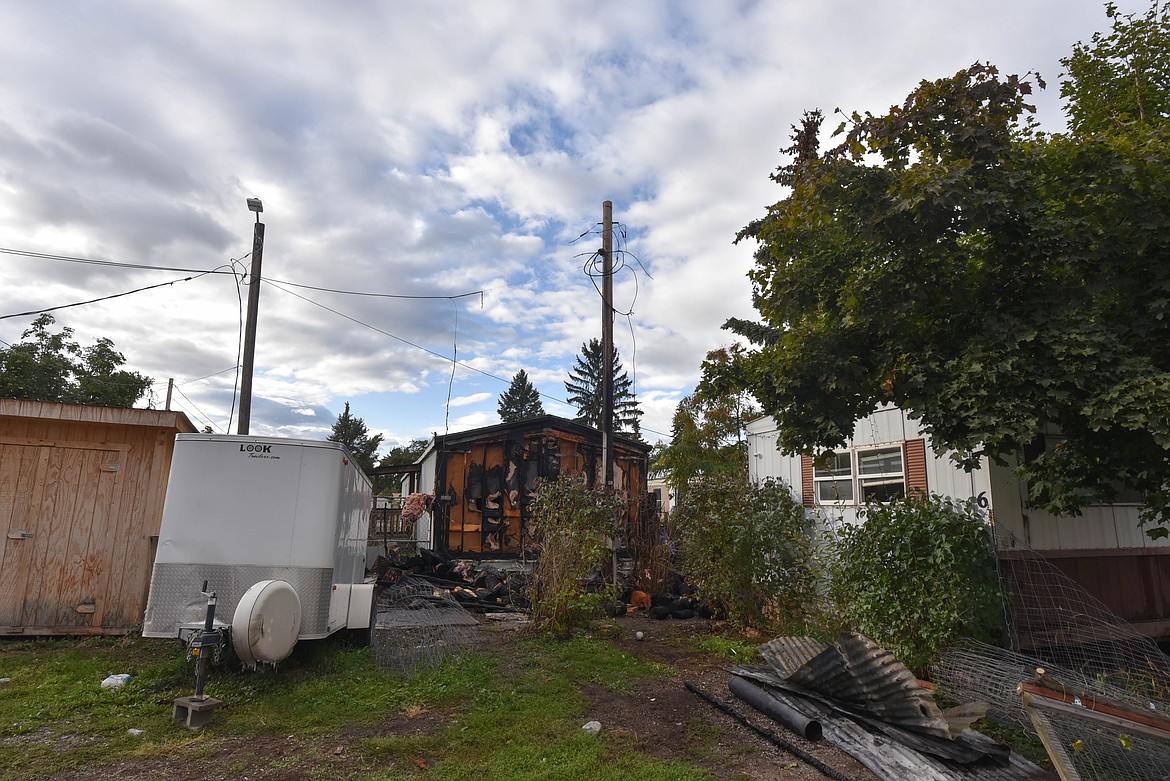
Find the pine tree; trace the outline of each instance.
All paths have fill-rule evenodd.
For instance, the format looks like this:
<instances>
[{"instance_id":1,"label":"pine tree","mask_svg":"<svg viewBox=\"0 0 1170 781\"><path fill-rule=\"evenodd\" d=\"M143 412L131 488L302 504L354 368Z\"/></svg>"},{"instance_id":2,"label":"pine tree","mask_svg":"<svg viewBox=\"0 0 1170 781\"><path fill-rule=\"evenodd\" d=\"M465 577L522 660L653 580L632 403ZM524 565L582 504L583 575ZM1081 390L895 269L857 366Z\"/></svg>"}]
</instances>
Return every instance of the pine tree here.
<instances>
[{"instance_id":1,"label":"pine tree","mask_svg":"<svg viewBox=\"0 0 1170 781\"><path fill-rule=\"evenodd\" d=\"M540 394L529 380L525 371L521 369L514 376L509 387L498 399L498 413L502 422L509 423L540 416L545 414L540 398Z\"/></svg>"},{"instance_id":2,"label":"pine tree","mask_svg":"<svg viewBox=\"0 0 1170 781\"><path fill-rule=\"evenodd\" d=\"M343 444L347 447L357 463L368 473L374 467L378 449L384 437L380 434L370 437L367 426L362 418L351 415L349 402L346 402L343 412L338 417L327 440Z\"/></svg>"},{"instance_id":3,"label":"pine tree","mask_svg":"<svg viewBox=\"0 0 1170 781\"><path fill-rule=\"evenodd\" d=\"M600 426L602 407L602 388L604 369L602 361L602 346L600 340L594 339L582 345L582 353L577 356L575 368L569 372L569 380L565 384L569 402L578 408L577 421L596 427ZM639 409L637 400L631 390L632 382L621 366L619 355L615 346L612 354L613 378L613 430L631 433L636 437L640 436L639 420L643 412Z\"/></svg>"}]
</instances>

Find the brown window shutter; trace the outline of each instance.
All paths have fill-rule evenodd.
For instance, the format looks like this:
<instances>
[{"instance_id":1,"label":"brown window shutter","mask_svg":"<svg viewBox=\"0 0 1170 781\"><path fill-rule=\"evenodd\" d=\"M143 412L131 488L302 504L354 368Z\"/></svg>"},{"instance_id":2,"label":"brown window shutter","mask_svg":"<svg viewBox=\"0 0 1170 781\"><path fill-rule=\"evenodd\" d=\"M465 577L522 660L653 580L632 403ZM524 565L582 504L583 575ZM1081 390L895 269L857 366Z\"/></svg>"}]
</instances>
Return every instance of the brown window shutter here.
<instances>
[{"instance_id":1,"label":"brown window shutter","mask_svg":"<svg viewBox=\"0 0 1170 781\"><path fill-rule=\"evenodd\" d=\"M904 446L907 489L907 494L918 492L924 494L928 492L926 465L925 439L906 440Z\"/></svg>"},{"instance_id":2,"label":"brown window shutter","mask_svg":"<svg viewBox=\"0 0 1170 781\"><path fill-rule=\"evenodd\" d=\"M806 507L812 507L815 503L814 472L813 459L809 456L801 455L801 462L802 490L802 504Z\"/></svg>"}]
</instances>

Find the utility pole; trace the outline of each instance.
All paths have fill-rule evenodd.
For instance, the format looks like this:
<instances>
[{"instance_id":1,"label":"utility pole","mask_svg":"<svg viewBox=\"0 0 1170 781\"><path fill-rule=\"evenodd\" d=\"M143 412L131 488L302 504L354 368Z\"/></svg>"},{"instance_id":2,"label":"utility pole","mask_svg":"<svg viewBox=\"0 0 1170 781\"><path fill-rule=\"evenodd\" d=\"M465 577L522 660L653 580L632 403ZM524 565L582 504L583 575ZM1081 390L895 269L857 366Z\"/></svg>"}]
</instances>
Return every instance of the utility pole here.
<instances>
[{"instance_id":1,"label":"utility pole","mask_svg":"<svg viewBox=\"0 0 1170 781\"><path fill-rule=\"evenodd\" d=\"M603 205L602 253L603 257L602 318L602 331L603 377L601 423L603 454L603 468L604 484L607 490L614 490L614 478L613 461L614 457L613 434L614 403L613 382L613 303L612 214L612 201L606 200Z\"/></svg>"},{"instance_id":2,"label":"utility pole","mask_svg":"<svg viewBox=\"0 0 1170 781\"><path fill-rule=\"evenodd\" d=\"M237 434L249 435L255 346L265 225L260 221L260 215L263 211L262 201L257 198L248 198L248 209L256 213L253 248L251 256L251 266L249 274L249 291L247 317L245 326L240 393L240 412L238 422Z\"/></svg>"}]
</instances>

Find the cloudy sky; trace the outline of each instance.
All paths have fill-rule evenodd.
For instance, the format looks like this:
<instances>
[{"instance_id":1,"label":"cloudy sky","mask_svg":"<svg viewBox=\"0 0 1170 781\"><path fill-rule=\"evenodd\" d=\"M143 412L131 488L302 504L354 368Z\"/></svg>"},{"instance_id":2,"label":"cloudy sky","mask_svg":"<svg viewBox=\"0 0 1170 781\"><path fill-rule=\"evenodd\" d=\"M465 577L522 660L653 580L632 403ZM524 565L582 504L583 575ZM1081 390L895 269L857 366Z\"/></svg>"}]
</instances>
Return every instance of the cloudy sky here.
<instances>
[{"instance_id":1,"label":"cloudy sky","mask_svg":"<svg viewBox=\"0 0 1170 781\"><path fill-rule=\"evenodd\" d=\"M389 443L497 423L496 400L521 368L543 393L546 412L572 417L562 385L584 341L600 335L601 301L584 267L599 245L603 201L611 200L625 262L615 277L616 345L636 385L647 440L665 438L676 402L693 389L704 354L732 339L720 326L729 316L750 317L751 246L731 244L736 232L784 194L767 178L803 109L885 111L923 80L945 77L976 61L990 61L1007 73L1039 72L1050 85L1037 99L1042 125L1060 130L1059 59L1107 24L1101 3L1085 0L808 0L659 2L636 0L281 2L41 0L0 6L0 248L0 316L31 312L158 285L151 289L52 313L84 345L109 336L133 368L156 379L149 403L163 407L168 377L175 380L173 403L201 427L234 433L237 352L247 288L231 272L249 264L254 218L245 199L262 198L266 224L251 433L322 439L346 403ZM36 315L0 318L0 341L15 343ZM97 266L11 252L126 263ZM1121 10L1143 10L1147 4L1121 0Z\"/></svg>"}]
</instances>

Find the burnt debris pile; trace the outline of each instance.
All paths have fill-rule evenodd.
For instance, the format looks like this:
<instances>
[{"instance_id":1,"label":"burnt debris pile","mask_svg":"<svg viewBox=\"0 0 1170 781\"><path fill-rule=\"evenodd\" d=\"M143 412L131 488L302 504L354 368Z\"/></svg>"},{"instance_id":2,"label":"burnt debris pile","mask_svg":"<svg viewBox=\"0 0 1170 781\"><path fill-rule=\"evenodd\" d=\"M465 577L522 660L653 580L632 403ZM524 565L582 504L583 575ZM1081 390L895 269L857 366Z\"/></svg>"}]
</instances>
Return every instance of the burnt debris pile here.
<instances>
[{"instance_id":1,"label":"burnt debris pile","mask_svg":"<svg viewBox=\"0 0 1170 781\"><path fill-rule=\"evenodd\" d=\"M389 558L380 555L369 570L369 575L377 579L379 587L386 588L394 585L406 577L424 581L446 592L467 609L474 612L504 611L527 608L526 589L526 571L520 568L508 570L485 564L479 564L466 560L457 560L437 551L422 549L414 556Z\"/></svg>"}]
</instances>

